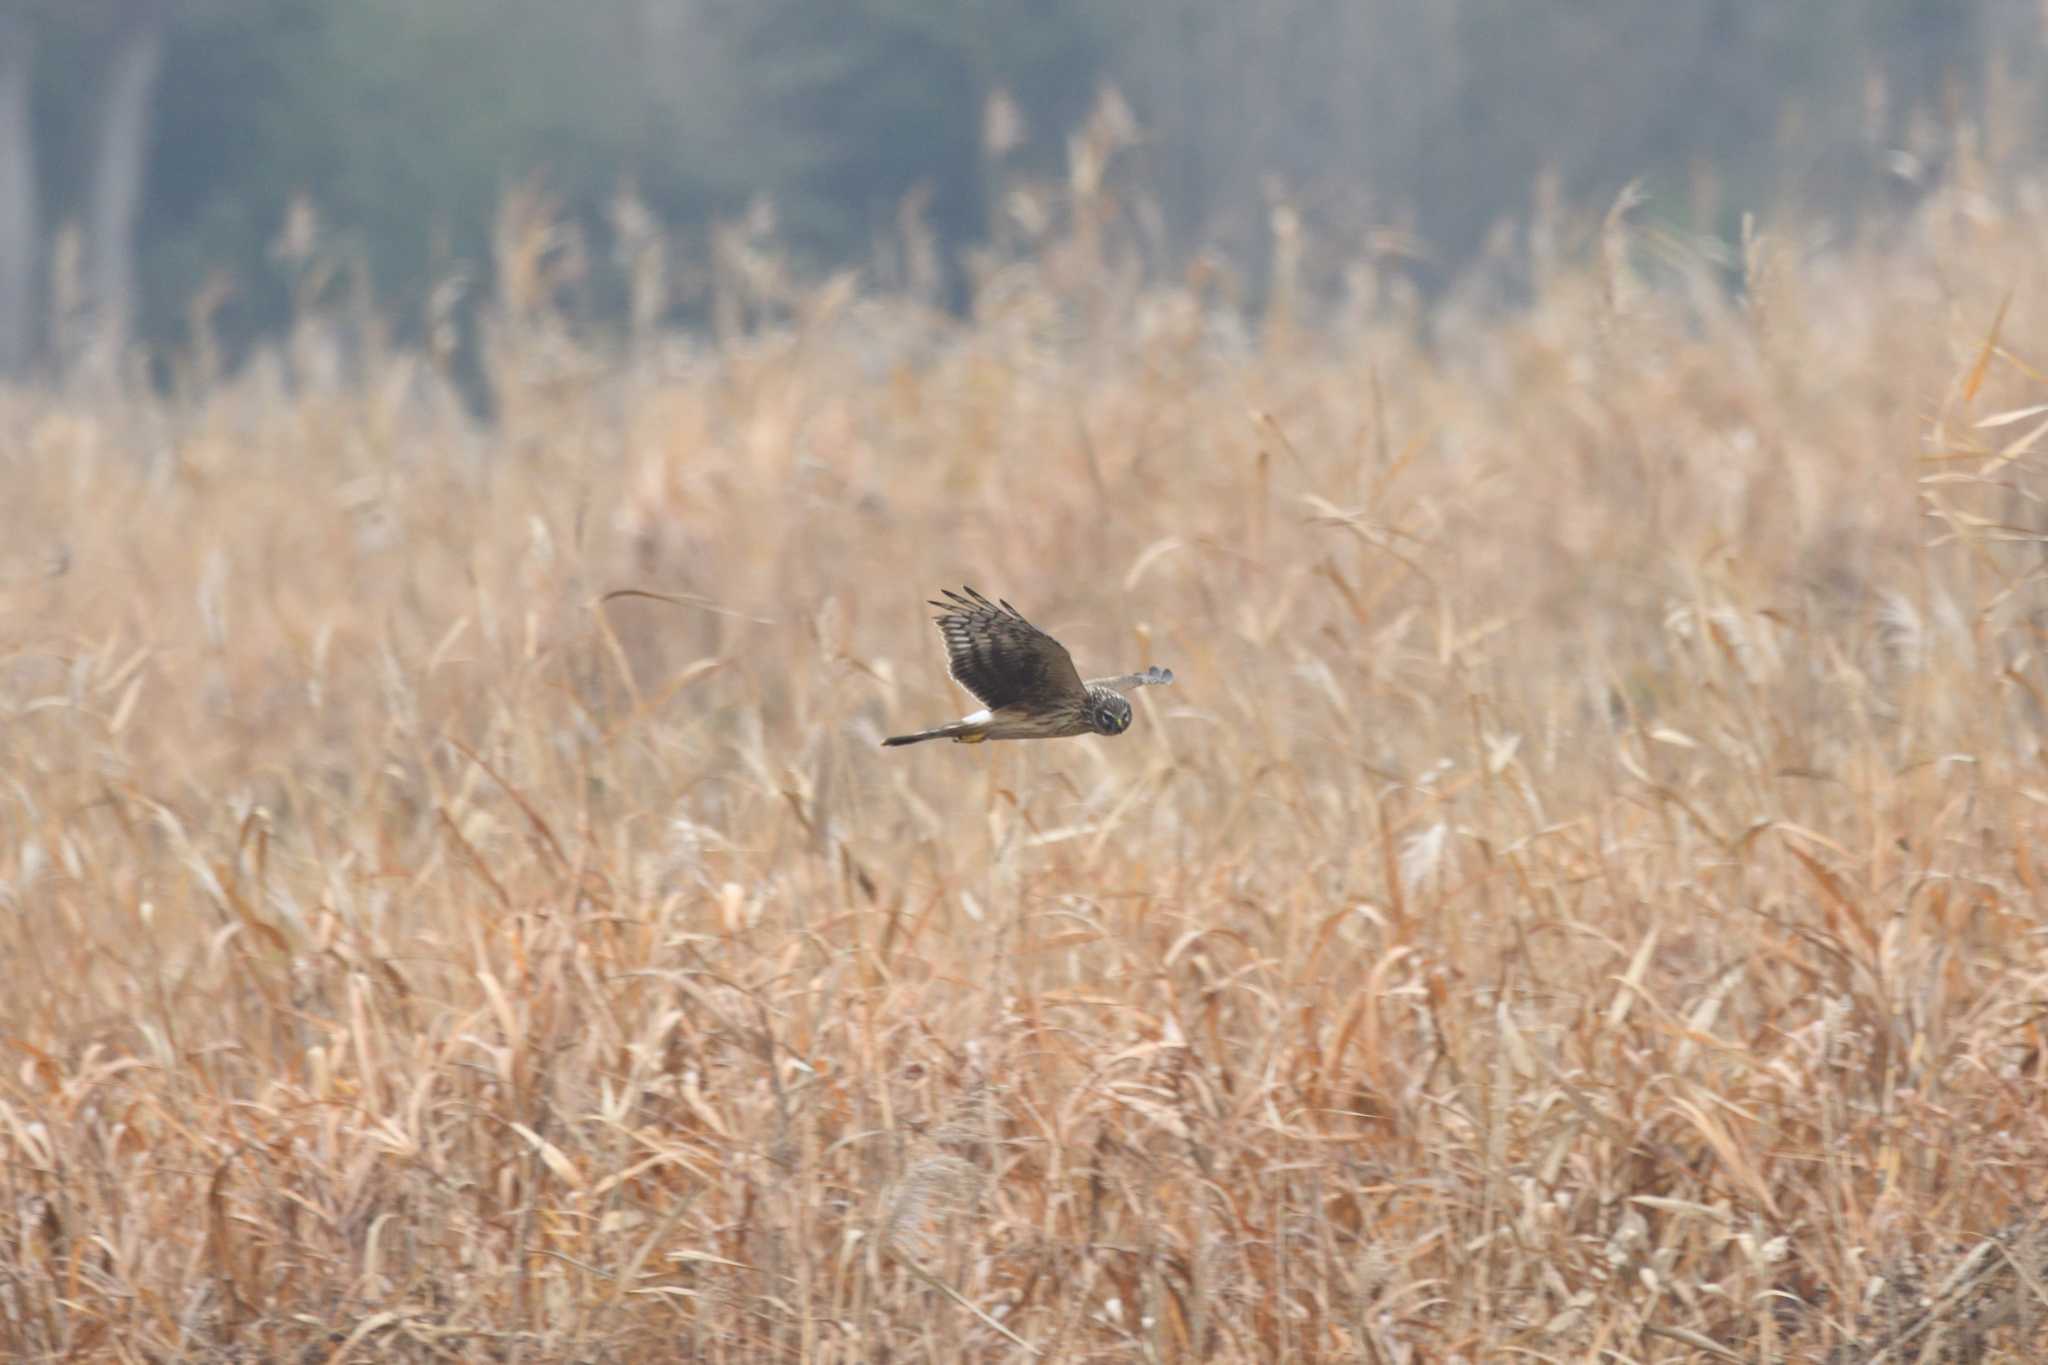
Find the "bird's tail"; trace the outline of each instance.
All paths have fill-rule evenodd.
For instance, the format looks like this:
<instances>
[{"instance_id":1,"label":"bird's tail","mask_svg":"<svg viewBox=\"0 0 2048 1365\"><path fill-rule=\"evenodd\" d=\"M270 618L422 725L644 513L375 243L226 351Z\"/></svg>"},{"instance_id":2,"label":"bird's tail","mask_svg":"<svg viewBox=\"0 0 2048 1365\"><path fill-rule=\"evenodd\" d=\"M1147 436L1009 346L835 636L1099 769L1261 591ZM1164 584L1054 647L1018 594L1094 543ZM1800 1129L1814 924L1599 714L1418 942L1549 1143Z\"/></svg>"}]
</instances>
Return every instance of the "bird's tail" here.
<instances>
[{"instance_id":1,"label":"bird's tail","mask_svg":"<svg viewBox=\"0 0 2048 1365\"><path fill-rule=\"evenodd\" d=\"M913 733L886 738L882 743L884 747L908 745L930 740L954 738L978 734L981 728L979 724L962 721Z\"/></svg>"}]
</instances>

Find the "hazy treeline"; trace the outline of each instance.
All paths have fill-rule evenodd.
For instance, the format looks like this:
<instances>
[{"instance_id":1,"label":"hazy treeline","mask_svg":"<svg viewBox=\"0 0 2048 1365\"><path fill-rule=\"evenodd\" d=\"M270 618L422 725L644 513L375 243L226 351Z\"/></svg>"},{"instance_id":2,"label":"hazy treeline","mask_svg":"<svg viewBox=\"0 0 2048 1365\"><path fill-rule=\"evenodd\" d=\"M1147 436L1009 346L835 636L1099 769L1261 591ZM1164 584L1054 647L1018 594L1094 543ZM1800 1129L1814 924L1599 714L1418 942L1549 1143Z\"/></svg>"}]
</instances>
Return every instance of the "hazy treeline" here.
<instances>
[{"instance_id":1,"label":"hazy treeline","mask_svg":"<svg viewBox=\"0 0 2048 1365\"><path fill-rule=\"evenodd\" d=\"M861 264L962 302L966 247L1024 248L1077 178L1109 177L1134 248L1168 269L1204 248L1255 260L1281 202L1338 254L1393 230L1425 284L1442 281L1543 183L1574 197L1600 196L1642 176L1660 213L1711 231L1790 197L1846 217L1910 190L1964 128L1993 156L2027 155L2039 123L2043 8L2030 0L1700 0L1674 6L1627 0L1150 0L1141 6L1066 0L365 0L0 0L0 373L99 338L176 340L199 297L225 337L251 336L284 316L304 270L279 232L295 197L315 208L332 258L412 328L436 285L478 273L505 190L537 174L569 218L589 228L579 304L602 316L625 309L619 196L671 234L664 311L699 307L711 225L745 216L800 264ZM1074 131L1106 107L1119 135L1076 148ZM930 244L921 267L905 236Z\"/></svg>"}]
</instances>

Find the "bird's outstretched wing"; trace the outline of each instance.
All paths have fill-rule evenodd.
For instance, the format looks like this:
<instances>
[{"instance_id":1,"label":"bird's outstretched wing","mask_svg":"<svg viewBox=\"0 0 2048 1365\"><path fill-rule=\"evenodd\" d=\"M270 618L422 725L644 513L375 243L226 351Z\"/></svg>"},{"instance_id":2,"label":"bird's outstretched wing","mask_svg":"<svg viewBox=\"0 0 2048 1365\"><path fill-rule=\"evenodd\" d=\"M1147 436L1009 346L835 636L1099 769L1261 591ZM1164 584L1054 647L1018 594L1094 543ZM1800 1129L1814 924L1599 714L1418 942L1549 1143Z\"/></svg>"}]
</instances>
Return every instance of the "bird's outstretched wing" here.
<instances>
[{"instance_id":1,"label":"bird's outstretched wing","mask_svg":"<svg viewBox=\"0 0 2048 1365\"><path fill-rule=\"evenodd\" d=\"M1172 670L1152 666L1143 672L1088 680L1087 687L1105 687L1126 694L1140 687L1151 685L1160 686L1173 684L1174 676Z\"/></svg>"},{"instance_id":2,"label":"bird's outstretched wing","mask_svg":"<svg viewBox=\"0 0 2048 1365\"><path fill-rule=\"evenodd\" d=\"M1006 601L992 603L971 587L965 587L965 596L943 589L947 601L933 600L931 604L943 610L936 620L948 650L950 675L991 710L1022 703L1036 709L1060 706L1084 695L1083 683L1066 647L1030 623Z\"/></svg>"}]
</instances>

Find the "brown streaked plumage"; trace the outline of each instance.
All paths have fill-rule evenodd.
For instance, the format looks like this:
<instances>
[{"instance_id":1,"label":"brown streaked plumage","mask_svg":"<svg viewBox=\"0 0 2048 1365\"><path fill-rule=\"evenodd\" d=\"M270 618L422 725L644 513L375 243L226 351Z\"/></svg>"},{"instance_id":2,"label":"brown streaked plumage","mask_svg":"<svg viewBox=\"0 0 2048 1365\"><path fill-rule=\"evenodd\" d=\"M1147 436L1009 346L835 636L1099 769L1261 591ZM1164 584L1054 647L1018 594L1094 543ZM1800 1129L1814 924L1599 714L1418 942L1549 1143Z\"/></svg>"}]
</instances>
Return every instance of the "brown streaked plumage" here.
<instances>
[{"instance_id":1,"label":"brown streaked plumage","mask_svg":"<svg viewBox=\"0 0 2048 1365\"><path fill-rule=\"evenodd\" d=\"M991 602L970 586L962 594L943 589L946 600L931 602L942 611L935 619L948 649L950 675L985 705L985 709L951 724L883 740L886 747L947 738L966 744L988 740L1057 738L1086 734L1120 735L1131 724L1132 708L1122 694L1141 686L1171 684L1173 673L1160 668L1083 682L1066 647L1030 623L1006 601Z\"/></svg>"}]
</instances>

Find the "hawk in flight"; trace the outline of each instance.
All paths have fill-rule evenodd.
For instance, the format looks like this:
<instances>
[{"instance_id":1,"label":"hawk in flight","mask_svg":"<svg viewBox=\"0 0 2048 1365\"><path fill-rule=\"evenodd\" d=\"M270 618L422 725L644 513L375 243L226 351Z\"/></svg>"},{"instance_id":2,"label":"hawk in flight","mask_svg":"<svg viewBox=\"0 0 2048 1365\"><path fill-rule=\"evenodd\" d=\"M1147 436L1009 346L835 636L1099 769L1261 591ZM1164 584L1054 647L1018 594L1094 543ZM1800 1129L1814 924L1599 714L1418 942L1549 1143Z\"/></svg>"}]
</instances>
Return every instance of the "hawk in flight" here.
<instances>
[{"instance_id":1,"label":"hawk in flight","mask_svg":"<svg viewBox=\"0 0 2048 1365\"><path fill-rule=\"evenodd\" d=\"M991 602L969 586L964 596L945 589L946 601L931 601L942 613L935 618L948 649L950 675L985 705L984 709L951 724L885 739L885 747L949 738L966 744L989 740L1057 738L1086 734L1119 735L1131 725L1132 707L1122 694L1141 686L1171 684L1173 672L1151 666L1145 672L1083 681L1066 647L1027 621L1008 601Z\"/></svg>"}]
</instances>

